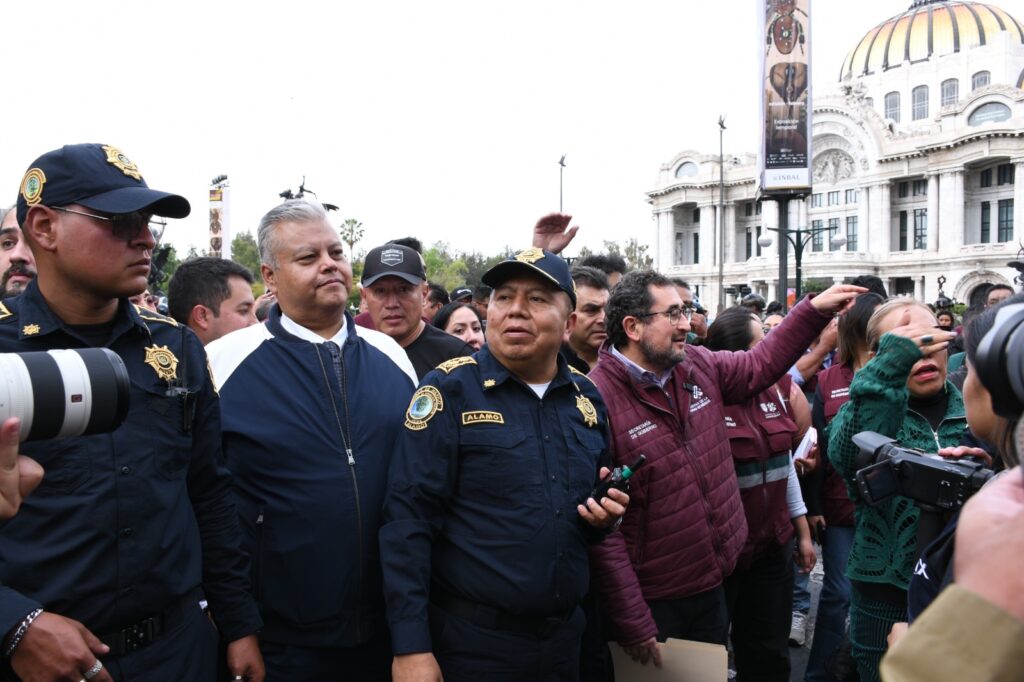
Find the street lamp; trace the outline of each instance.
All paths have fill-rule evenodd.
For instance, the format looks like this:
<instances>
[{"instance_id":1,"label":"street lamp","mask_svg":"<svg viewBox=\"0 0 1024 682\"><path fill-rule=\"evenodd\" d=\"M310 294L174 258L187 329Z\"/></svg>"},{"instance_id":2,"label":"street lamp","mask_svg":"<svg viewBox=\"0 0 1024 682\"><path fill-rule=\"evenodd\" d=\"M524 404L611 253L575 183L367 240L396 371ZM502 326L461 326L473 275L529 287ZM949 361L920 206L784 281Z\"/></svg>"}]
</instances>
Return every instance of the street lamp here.
<instances>
[{"instance_id":1,"label":"street lamp","mask_svg":"<svg viewBox=\"0 0 1024 682\"><path fill-rule=\"evenodd\" d=\"M799 228L792 230L784 227L776 228L767 227L764 229L780 233L794 249L796 280L796 300L800 299L802 292L802 254L805 247L816 235L832 231L832 228L823 226L815 228ZM788 282L780 280L779 285L781 302L784 310L787 306L787 298L786 294ZM838 249L846 244L846 238L837 234L830 241L833 250ZM773 242L772 238L766 235L758 238L758 244L764 248L770 247ZM786 258L785 249L780 248L780 258Z\"/></svg>"},{"instance_id":2,"label":"street lamp","mask_svg":"<svg viewBox=\"0 0 1024 682\"><path fill-rule=\"evenodd\" d=\"M724 263L725 249L724 245L725 231L724 200L724 162L723 139L726 128L724 115L720 115L718 122L720 130L720 173L718 231L719 250L718 257L719 262L718 281L718 311L721 312L725 307L724 274Z\"/></svg>"}]
</instances>

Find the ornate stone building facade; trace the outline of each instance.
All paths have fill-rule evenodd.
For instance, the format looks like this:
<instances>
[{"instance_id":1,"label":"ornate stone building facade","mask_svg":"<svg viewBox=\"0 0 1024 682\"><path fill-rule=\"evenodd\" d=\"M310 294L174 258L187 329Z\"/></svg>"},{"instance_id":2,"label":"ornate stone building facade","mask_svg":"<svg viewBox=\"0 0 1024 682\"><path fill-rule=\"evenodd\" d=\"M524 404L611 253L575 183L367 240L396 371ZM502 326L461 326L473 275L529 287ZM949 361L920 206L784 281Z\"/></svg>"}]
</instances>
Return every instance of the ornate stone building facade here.
<instances>
[{"instance_id":1,"label":"ornate stone building facade","mask_svg":"<svg viewBox=\"0 0 1024 682\"><path fill-rule=\"evenodd\" d=\"M834 89L814 98L812 127L813 191L806 199L789 202L789 228L830 228L809 242L803 253L803 279L838 281L861 274L878 274L892 293L910 294L931 302L939 295L939 276L945 276L944 294L961 302L973 302L991 283L1011 283L1017 272L1005 264L1017 257L1024 225L1024 25L996 6L973 2L918 0L906 11L872 28L848 54ZM662 166L656 188L647 193L657 222L657 265L661 271L690 280L707 306L718 300L719 172L724 165L724 286L738 291L745 284L770 300L782 298L778 288L778 234L764 229L778 226L778 203L757 198L757 155L726 156L721 165L718 155L684 150ZM761 235L773 238L769 248L757 245ZM837 247L829 235L845 237L846 244ZM795 285L795 268L789 265L789 288Z\"/></svg>"}]
</instances>

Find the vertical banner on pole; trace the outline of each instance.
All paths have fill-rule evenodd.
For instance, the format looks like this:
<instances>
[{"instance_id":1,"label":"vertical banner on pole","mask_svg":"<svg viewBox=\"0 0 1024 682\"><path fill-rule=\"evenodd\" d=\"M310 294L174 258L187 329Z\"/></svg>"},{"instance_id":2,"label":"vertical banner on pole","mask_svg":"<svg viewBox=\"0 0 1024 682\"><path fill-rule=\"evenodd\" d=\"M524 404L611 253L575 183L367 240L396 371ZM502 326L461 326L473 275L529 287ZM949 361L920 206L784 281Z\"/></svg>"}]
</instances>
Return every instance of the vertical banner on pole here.
<instances>
[{"instance_id":1,"label":"vertical banner on pole","mask_svg":"<svg viewBox=\"0 0 1024 682\"><path fill-rule=\"evenodd\" d=\"M759 4L762 20L761 38L763 49L761 80L762 143L759 158L761 165L761 191L769 194L775 191L797 192L809 190L811 183L811 81L810 56L810 0L761 0Z\"/></svg>"},{"instance_id":2,"label":"vertical banner on pole","mask_svg":"<svg viewBox=\"0 0 1024 682\"><path fill-rule=\"evenodd\" d=\"M209 245L208 256L230 258L231 242L228 211L229 186L217 186L210 189L209 194L210 199L209 218Z\"/></svg>"}]
</instances>

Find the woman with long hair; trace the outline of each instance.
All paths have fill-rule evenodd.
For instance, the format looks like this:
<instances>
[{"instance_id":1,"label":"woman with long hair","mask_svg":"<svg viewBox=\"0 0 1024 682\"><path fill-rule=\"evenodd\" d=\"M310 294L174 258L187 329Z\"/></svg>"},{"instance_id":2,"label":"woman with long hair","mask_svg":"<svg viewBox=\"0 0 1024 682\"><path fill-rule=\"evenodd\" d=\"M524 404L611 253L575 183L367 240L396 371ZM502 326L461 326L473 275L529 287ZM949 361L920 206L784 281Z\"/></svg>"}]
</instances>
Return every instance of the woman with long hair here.
<instances>
[{"instance_id":1,"label":"woman with long hair","mask_svg":"<svg viewBox=\"0 0 1024 682\"><path fill-rule=\"evenodd\" d=\"M808 510L808 522L821 547L824 575L819 600L812 645L805 674L805 682L824 682L828 660L845 639L850 587L845 571L854 535L854 507L842 478L827 459L827 429L833 418L849 397L849 388L855 373L871 358L867 338L867 327L874 310L885 301L880 295L869 292L857 297L853 306L840 319L838 326L838 351L834 365L818 373L814 398L812 402L812 424L818 435L820 466L804 478L804 492Z\"/></svg>"},{"instance_id":2,"label":"woman with long hair","mask_svg":"<svg viewBox=\"0 0 1024 682\"><path fill-rule=\"evenodd\" d=\"M806 513L791 454L810 425L809 408L800 388L794 385L788 374L779 381L744 404L725 406L726 427L748 527L748 536L735 570L725 581L726 598L731 624L731 634L738 680L748 679L788 681L790 672L788 641L793 594L793 554L805 574L812 569L816 559L806 519ZM709 328L704 346L715 351L747 351L765 336L758 315L743 306L723 311Z\"/></svg>"}]
</instances>

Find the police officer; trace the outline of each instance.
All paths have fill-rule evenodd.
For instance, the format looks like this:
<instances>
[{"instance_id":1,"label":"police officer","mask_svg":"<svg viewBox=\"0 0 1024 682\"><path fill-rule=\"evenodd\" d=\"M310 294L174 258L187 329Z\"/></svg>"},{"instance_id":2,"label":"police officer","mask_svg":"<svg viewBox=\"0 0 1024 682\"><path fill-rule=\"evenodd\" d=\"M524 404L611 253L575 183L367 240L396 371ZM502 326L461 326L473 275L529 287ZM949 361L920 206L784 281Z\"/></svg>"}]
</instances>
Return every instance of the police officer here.
<instances>
[{"instance_id":1,"label":"police officer","mask_svg":"<svg viewBox=\"0 0 1024 682\"><path fill-rule=\"evenodd\" d=\"M229 497L230 478L217 463L220 451L220 416L203 349L195 335L169 318L131 305L127 298L145 289L155 243L149 224L152 214L183 219L191 209L183 197L149 189L137 166L121 151L108 145L69 145L39 157L25 174L18 199L18 219L37 262L38 276L19 297L0 302L0 352L42 351L60 348L108 347L123 359L130 379L130 403L125 423L112 433L25 444L21 450L47 470L42 484L24 500L18 513L0 526L0 628L6 672L27 680L215 680L218 634L228 642L227 660L235 679L263 680L263 668L255 634L262 624L249 592L247 560L241 550L237 518ZM216 628L201 609L207 599Z\"/></svg>"},{"instance_id":2,"label":"police officer","mask_svg":"<svg viewBox=\"0 0 1024 682\"><path fill-rule=\"evenodd\" d=\"M586 377L571 371L558 351L576 298L567 263L548 251L533 247L493 267L482 280L494 289L488 310L487 345L473 356L448 360L426 376L411 401L392 462L381 543L386 598L394 651L393 680L447 680L577 680L584 619L579 604L589 585L587 542L599 541L624 512L629 497L616 489L598 501L589 498L607 452L606 421L602 397Z\"/></svg>"}]
</instances>

